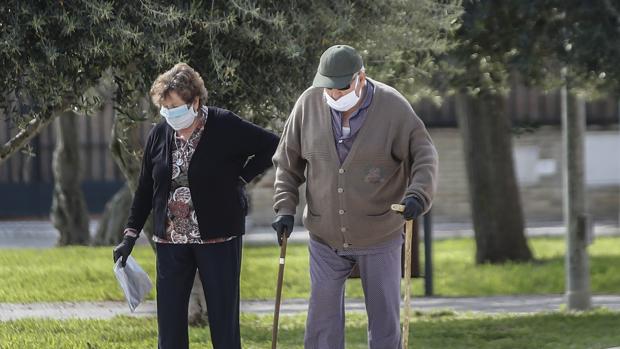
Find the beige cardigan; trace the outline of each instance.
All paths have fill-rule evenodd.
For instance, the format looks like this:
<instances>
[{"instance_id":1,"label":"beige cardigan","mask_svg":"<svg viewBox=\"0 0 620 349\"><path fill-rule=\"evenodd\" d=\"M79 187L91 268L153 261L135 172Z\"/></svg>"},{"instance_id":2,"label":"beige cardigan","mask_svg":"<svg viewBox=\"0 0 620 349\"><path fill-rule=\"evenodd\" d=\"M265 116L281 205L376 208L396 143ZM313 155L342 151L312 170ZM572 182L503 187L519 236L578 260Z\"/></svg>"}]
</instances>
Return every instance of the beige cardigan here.
<instances>
[{"instance_id":1,"label":"beige cardigan","mask_svg":"<svg viewBox=\"0 0 620 349\"><path fill-rule=\"evenodd\" d=\"M405 98L393 88L380 82L372 81L376 87L374 97L365 120L344 163L340 164L334 141L330 110L324 100L321 88L309 88L298 99L287 121L277 150L273 158L276 168L274 209L278 215L294 215L299 201L298 188L305 180L307 204L304 210L303 221L313 238L325 242L334 248L351 247L369 247L392 239L404 222L402 216L392 212L390 206L394 203L400 203L405 196L416 196L423 205L425 213L430 207L436 187L438 159L436 150L424 125Z\"/></svg>"}]
</instances>

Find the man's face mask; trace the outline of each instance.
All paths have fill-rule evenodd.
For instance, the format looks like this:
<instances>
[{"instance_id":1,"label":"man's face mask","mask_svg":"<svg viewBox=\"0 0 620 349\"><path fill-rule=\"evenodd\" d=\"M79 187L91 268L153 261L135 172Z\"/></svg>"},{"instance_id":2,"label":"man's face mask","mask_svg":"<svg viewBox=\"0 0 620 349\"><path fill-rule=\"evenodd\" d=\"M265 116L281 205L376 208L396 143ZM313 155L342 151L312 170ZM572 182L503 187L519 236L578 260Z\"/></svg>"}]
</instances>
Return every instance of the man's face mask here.
<instances>
[{"instance_id":1,"label":"man's face mask","mask_svg":"<svg viewBox=\"0 0 620 349\"><path fill-rule=\"evenodd\" d=\"M338 100L333 99L326 91L326 89L322 90L327 104L332 108L338 111L343 112L348 110L354 107L358 102L361 97L356 94L356 90L359 82L359 73L356 78L355 86L354 86L353 90L345 95L341 96Z\"/></svg>"}]
</instances>

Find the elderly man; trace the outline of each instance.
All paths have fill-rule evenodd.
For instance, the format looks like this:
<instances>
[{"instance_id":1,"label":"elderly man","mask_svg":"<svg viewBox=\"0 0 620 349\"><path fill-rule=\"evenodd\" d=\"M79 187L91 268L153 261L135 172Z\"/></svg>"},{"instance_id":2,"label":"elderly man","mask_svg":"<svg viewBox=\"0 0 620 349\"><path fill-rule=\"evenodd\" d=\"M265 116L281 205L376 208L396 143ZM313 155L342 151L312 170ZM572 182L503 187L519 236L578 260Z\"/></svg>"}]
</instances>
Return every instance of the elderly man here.
<instances>
[{"instance_id":1,"label":"elderly man","mask_svg":"<svg viewBox=\"0 0 620 349\"><path fill-rule=\"evenodd\" d=\"M405 205L404 219L415 219L430 208L436 186L437 154L427 130L406 99L393 88L366 76L361 56L349 45L336 45L326 50L321 57L313 85L299 97L285 125L284 132L273 160L276 167L274 206L276 217L273 224L280 242L284 234L290 235L298 202L298 188L305 180L307 204L304 210L303 221L310 233L309 251L310 261L311 293L305 335L305 348L334 349L344 348L344 288L346 280L355 265L359 266L368 317L368 339L370 349L400 349L400 306L401 246L403 242L403 217L391 211L391 204L400 202Z\"/></svg>"}]
</instances>

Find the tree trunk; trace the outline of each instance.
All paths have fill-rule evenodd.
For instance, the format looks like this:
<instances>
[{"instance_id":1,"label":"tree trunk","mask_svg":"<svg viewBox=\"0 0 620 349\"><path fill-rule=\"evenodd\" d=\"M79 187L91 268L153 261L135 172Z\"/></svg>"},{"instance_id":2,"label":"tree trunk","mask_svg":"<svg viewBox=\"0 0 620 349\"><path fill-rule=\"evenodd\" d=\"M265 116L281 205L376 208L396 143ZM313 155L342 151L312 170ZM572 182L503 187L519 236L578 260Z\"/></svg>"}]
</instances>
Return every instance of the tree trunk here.
<instances>
[{"instance_id":1,"label":"tree trunk","mask_svg":"<svg viewBox=\"0 0 620 349\"><path fill-rule=\"evenodd\" d=\"M206 301L204 294L201 280L198 273L196 273L193 285L190 296L190 300L188 310L188 320L190 325L195 326L203 326L208 325L208 315Z\"/></svg>"},{"instance_id":2,"label":"tree trunk","mask_svg":"<svg viewBox=\"0 0 620 349\"><path fill-rule=\"evenodd\" d=\"M561 102L563 133L563 183L564 219L567 230L567 251L565 259L566 279L566 299L569 310L588 310L591 306L589 266L587 247L591 238L589 222L590 218L587 212L585 196L584 169L584 144L586 125L585 104L584 100L568 92L565 85L561 92Z\"/></svg>"},{"instance_id":3,"label":"tree trunk","mask_svg":"<svg viewBox=\"0 0 620 349\"><path fill-rule=\"evenodd\" d=\"M89 228L89 216L85 200L80 185L80 166L77 124L77 115L72 112L65 112L56 119L55 128L57 137L55 150L53 156L54 185L51 218L53 224L60 234L58 245L87 245L90 239Z\"/></svg>"},{"instance_id":4,"label":"tree trunk","mask_svg":"<svg viewBox=\"0 0 620 349\"><path fill-rule=\"evenodd\" d=\"M115 230L103 232L100 234L112 236L116 234L121 235L128 216L135 191L137 189L142 160L141 151L142 148L135 132L135 124L126 123L128 122L114 113L114 122L111 134L110 152L115 162L123 174L130 194L130 199L126 202L124 201L119 203L127 206L117 208L118 211L124 210L125 214L125 220L119 231ZM154 249L154 244L152 240L153 223L151 214L148 216L142 231L147 237L150 244ZM118 225L109 225L108 229L119 229ZM103 219L107 219L105 212Z\"/></svg>"},{"instance_id":5,"label":"tree trunk","mask_svg":"<svg viewBox=\"0 0 620 349\"><path fill-rule=\"evenodd\" d=\"M122 234L129 215L129 210L132 200L132 193L126 184L106 203L105 208L92 244L96 246L106 246L118 244L122 239Z\"/></svg>"},{"instance_id":6,"label":"tree trunk","mask_svg":"<svg viewBox=\"0 0 620 349\"><path fill-rule=\"evenodd\" d=\"M502 263L508 261L528 261L532 259L532 254L528 246L524 232L524 220L514 168L510 122L504 110L504 102L502 97L488 93L475 97L463 94L456 95L456 114L462 136L468 179L472 215L476 244L476 263Z\"/></svg>"}]
</instances>

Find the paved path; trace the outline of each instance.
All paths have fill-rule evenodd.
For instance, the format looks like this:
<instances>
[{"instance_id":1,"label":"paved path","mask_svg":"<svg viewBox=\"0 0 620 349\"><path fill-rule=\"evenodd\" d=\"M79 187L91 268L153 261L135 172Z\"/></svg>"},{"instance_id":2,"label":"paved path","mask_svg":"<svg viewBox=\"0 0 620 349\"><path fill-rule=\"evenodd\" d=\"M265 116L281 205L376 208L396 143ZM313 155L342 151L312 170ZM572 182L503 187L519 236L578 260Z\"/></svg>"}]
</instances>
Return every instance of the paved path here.
<instances>
[{"instance_id":1,"label":"paved path","mask_svg":"<svg viewBox=\"0 0 620 349\"><path fill-rule=\"evenodd\" d=\"M45 220L32 220L28 221L10 220L8 221L0 221L0 248L21 248L25 247L38 248L49 248L54 247L59 235L50 222ZM433 236L435 240L459 237L473 237L473 231L470 224L458 223L435 223L433 227ZM275 234L271 227L253 226L249 223L246 229L247 233L244 238L245 243L259 245L276 244ZM528 222L529 226L526 229L526 236L564 236L565 230L561 222ZM620 236L620 226L616 220L608 222L598 222L594 228L595 236ZM298 243L308 242L308 231L300 226L296 226L289 242ZM90 221L90 231L95 232L98 223L95 219ZM146 238L142 237L140 243L147 243Z\"/></svg>"},{"instance_id":2,"label":"paved path","mask_svg":"<svg viewBox=\"0 0 620 349\"><path fill-rule=\"evenodd\" d=\"M426 312L441 311L474 312L491 314L506 313L533 313L558 311L564 303L563 297L559 295L534 295L530 296L506 296L461 298L441 297L416 298L412 299L412 310ZM148 301L139 306L134 314L130 312L126 303L122 302L70 302L22 304L0 303L0 321L6 321L25 318L47 318L60 319L83 318L108 319L118 315L122 315L142 317L147 316L156 316L156 306L154 301ZM268 315L273 313L274 301L241 301L241 312ZM620 312L620 295L598 295L593 297L593 306L607 308L611 310ZM303 299L284 300L281 310L282 314L294 314L307 312L307 301ZM346 311L361 312L366 310L362 299L346 299Z\"/></svg>"}]
</instances>

